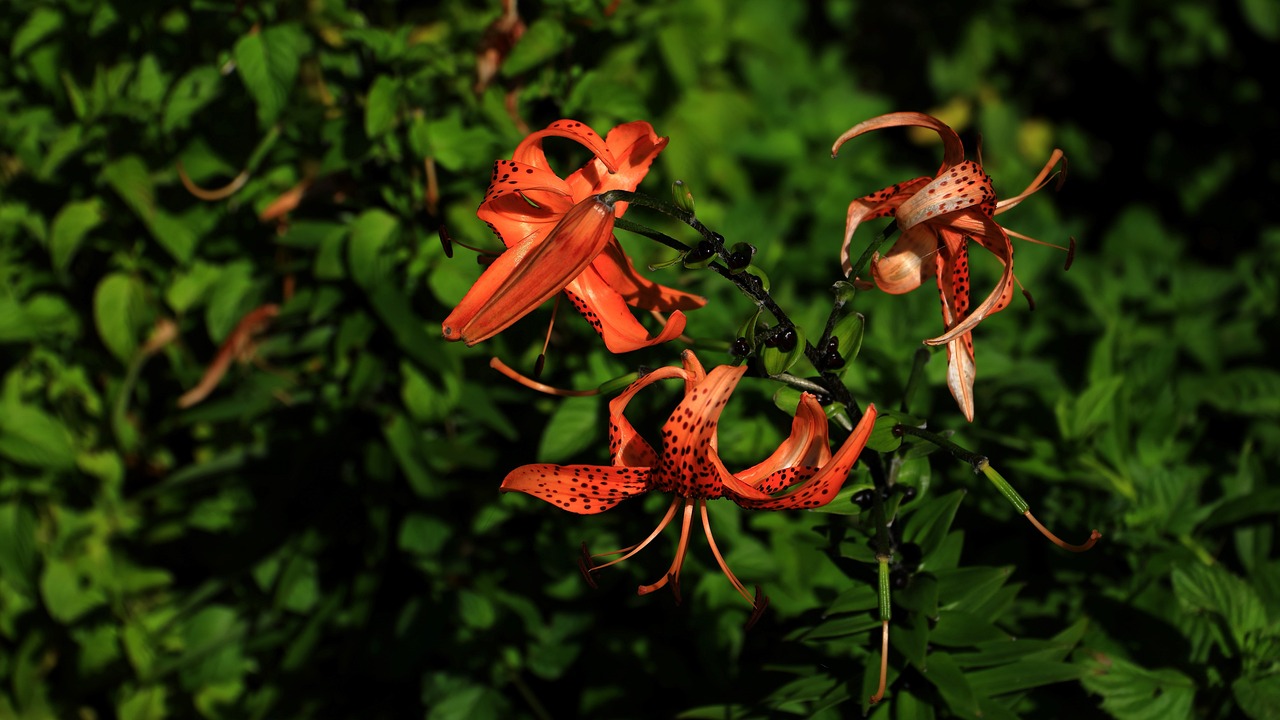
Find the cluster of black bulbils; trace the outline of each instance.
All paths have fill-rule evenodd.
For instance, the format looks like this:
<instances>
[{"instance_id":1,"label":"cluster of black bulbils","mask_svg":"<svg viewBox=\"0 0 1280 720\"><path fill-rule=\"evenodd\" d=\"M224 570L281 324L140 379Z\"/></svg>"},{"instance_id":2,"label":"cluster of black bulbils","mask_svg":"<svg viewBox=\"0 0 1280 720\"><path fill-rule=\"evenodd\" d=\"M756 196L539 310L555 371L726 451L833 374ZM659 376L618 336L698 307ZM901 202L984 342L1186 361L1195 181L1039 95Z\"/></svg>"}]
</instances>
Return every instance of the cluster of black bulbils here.
<instances>
[{"instance_id":1,"label":"cluster of black bulbils","mask_svg":"<svg viewBox=\"0 0 1280 720\"><path fill-rule=\"evenodd\" d=\"M878 492L871 488L867 488L854 493L850 500L861 509L866 510L870 509L873 505L874 497L873 493ZM917 494L917 490L914 486L906 485L896 485L886 494L882 494L882 498L887 499L887 495L896 493L902 495L902 502L908 502L915 498Z\"/></svg>"},{"instance_id":2,"label":"cluster of black bulbils","mask_svg":"<svg viewBox=\"0 0 1280 720\"><path fill-rule=\"evenodd\" d=\"M827 339L818 349L819 356L818 367L819 370L837 370L844 366L845 360L839 351L839 338L832 336Z\"/></svg>"}]
</instances>

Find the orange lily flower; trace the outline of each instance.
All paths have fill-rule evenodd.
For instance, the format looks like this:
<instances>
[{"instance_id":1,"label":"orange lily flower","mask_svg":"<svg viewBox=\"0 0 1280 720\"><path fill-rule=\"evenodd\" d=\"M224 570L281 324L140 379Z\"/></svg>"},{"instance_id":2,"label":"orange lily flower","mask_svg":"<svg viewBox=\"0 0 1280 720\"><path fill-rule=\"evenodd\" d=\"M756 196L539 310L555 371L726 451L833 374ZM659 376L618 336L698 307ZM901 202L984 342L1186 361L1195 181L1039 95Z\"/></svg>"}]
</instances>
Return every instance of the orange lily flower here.
<instances>
[{"instance_id":1,"label":"orange lily flower","mask_svg":"<svg viewBox=\"0 0 1280 720\"><path fill-rule=\"evenodd\" d=\"M876 286L889 293L900 294L916 289L932 273L937 277L946 332L923 342L929 345L948 345L948 386L967 420L973 421L973 384L976 372L971 331L980 321L1009 305L1016 281L1013 272L1013 250L1009 235L1031 240L996 223L993 217L1013 207L1045 185L1049 174L1064 155L1057 148L1032 183L1019 195L997 202L991 179L978 162L964 159L964 148L956 131L932 116L910 111L881 115L858 124L839 137L832 147L833 158L843 143L866 132L889 127L912 126L932 129L940 135L945 150L942 164L935 177L921 177L885 188L849 203L841 260L846 275L852 271L849 251L852 235L862 221L893 215L902 234L886 254L873 256L869 269ZM1004 268L992 292L976 307L970 308L968 243L972 239L992 253Z\"/></svg>"},{"instance_id":2,"label":"orange lily flower","mask_svg":"<svg viewBox=\"0 0 1280 720\"><path fill-rule=\"evenodd\" d=\"M500 236L507 249L484 273L442 325L443 337L473 345L499 332L563 289L571 302L601 336L610 352L623 353L674 339L683 332L686 321L682 311L704 306L704 298L659 285L640 276L612 233L614 219L624 214L628 203L606 204L593 197L609 190L634 191L668 140L655 134L649 122L637 121L617 126L603 139L579 121L560 120L522 140L509 160L496 161L489 189L476 214ZM583 144L595 157L564 179L551 170L541 144L548 137L565 137ZM661 332L651 337L627 306L668 314ZM515 285L499 298L499 288Z\"/></svg>"},{"instance_id":3,"label":"orange lily flower","mask_svg":"<svg viewBox=\"0 0 1280 720\"><path fill-rule=\"evenodd\" d=\"M611 466L534 464L516 468L502 481L501 490L523 492L578 514L596 514L612 508L624 500L653 490L675 496L660 524L643 542L615 551L589 556L584 543L582 570L594 587L591 573L633 556L649 544L679 513L682 528L675 558L667 573L655 583L639 587L642 596L670 584L679 600L679 576L688 545L692 517L698 512L715 560L737 591L753 605L752 624L768 604L767 597L762 598L758 586L754 598L728 567L712 536L707 510L708 500L726 497L743 508L762 510L808 509L825 505L836 496L866 443L877 415L874 406L869 406L855 430L834 454L829 450L827 417L814 395L803 393L789 436L766 460L741 472L729 473L717 453L717 427L721 412L747 367L719 366L707 373L691 350L682 354L683 367L660 367L634 382L610 403ZM623 413L636 392L663 379L683 379L686 393L664 425L660 453L641 437ZM594 557L622 556L603 565L593 565Z\"/></svg>"}]
</instances>

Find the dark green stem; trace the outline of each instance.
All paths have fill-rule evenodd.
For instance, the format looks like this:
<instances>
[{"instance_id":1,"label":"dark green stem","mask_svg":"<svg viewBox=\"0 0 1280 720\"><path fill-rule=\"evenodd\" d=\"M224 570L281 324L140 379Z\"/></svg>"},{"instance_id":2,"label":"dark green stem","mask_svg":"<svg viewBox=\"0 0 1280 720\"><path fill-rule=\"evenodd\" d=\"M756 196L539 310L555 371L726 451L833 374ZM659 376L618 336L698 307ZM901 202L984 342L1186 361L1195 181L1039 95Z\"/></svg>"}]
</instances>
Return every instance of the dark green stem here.
<instances>
[{"instance_id":1,"label":"dark green stem","mask_svg":"<svg viewBox=\"0 0 1280 720\"><path fill-rule=\"evenodd\" d=\"M940 435L917 427L899 424L894 426L893 433L898 436L909 435L919 437L938 446L950 452L958 459L968 463L977 471L982 470L981 466L987 462L987 458L980 454L971 452Z\"/></svg>"}]
</instances>

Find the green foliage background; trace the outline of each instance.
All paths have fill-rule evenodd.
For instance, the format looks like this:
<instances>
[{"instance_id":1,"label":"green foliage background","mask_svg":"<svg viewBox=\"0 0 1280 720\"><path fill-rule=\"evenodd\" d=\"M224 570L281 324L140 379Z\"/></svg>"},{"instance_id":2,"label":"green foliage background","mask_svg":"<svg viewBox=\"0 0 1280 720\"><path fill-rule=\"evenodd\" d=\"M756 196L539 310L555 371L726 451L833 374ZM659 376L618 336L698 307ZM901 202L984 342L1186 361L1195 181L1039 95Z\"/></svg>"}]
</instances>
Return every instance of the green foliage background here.
<instances>
[{"instance_id":1,"label":"green foliage background","mask_svg":"<svg viewBox=\"0 0 1280 720\"><path fill-rule=\"evenodd\" d=\"M965 424L945 390L945 358L934 357L909 409L1001 467L1047 525L1072 541L1099 527L1104 541L1079 557L1052 548L964 465L918 445L886 446L902 484L918 488L894 525L919 552L910 584L895 594L890 696L873 717L1280 717L1280 568L1274 547L1280 461L1279 229L1264 198L1280 177L1276 75L1264 73L1280 39L1280 7L1270 0L932 3L547 0L519 5L528 28L487 89L476 92L476 57L501 3L11 0L0 15L0 717L431 717L859 717L873 688L878 642L872 560L857 510L844 496L825 513L748 513L724 502L712 506L719 544L743 581L762 584L774 603L758 627L742 632L748 610L695 541L681 604L632 592L666 568L670 538L585 586L574 565L579 544L620 547L648 534L665 501L646 497L599 516L574 517L529 497L497 495L503 474L524 462L604 461L603 401L545 398L500 379L486 364L495 355L528 370L540 349L546 310L474 349L442 342L438 324L480 271L466 250L446 259L436 232L491 249L499 244L474 215L495 159L507 157L528 129L571 116L603 133L617 123L644 118L672 140L641 189L662 197L677 178L695 190L699 217L731 241L753 242L779 301L813 333L822 328L849 199L937 168L939 149L896 129L855 139L832 161L829 144L852 124L887 111L938 113L977 148L1003 196L1026 185L1054 146L1070 158L1069 182L1000 217L1005 226L1048 241L1080 240L1070 273L1055 250L1019 244L1018 274L1037 307L1012 306L977 329L977 422ZM904 297L859 294L867 341L848 379L859 399L897 408L919 340L940 330L936 299L928 289ZM570 388L678 360L676 347L607 357L581 319L562 312L544 379ZM667 269L654 275L710 298L688 325L704 363L719 364L751 304L711 274ZM725 413L720 448L731 465L756 460L787 428L767 380L746 381ZM266 302L282 305L249 363L237 363L205 402L177 407L243 316ZM245 185L223 201L200 201L180 184L179 163L196 183L213 188L248 170ZM263 208L305 179L310 191L286 222L258 220ZM669 259L670 251L625 235L638 264ZM658 422L673 398L654 391L646 408Z\"/></svg>"}]
</instances>

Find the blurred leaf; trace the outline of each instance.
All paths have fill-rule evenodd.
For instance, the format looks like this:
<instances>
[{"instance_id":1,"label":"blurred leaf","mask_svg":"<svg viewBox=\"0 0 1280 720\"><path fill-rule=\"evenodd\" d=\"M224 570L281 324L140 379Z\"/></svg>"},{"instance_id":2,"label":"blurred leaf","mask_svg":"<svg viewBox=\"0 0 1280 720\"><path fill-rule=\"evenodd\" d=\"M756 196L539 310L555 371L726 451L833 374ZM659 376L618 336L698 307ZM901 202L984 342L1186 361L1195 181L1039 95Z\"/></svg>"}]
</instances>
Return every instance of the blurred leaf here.
<instances>
[{"instance_id":1,"label":"blurred leaf","mask_svg":"<svg viewBox=\"0 0 1280 720\"><path fill-rule=\"evenodd\" d=\"M166 102L161 123L162 130L167 133L187 126L191 117L198 113L217 97L220 91L221 75L216 67L203 65L191 69L172 86Z\"/></svg>"},{"instance_id":2,"label":"blurred leaf","mask_svg":"<svg viewBox=\"0 0 1280 720\"><path fill-rule=\"evenodd\" d=\"M962 490L957 490L940 497L927 499L914 507L904 528L902 536L903 542L914 543L920 546L925 562L924 567L929 567L928 560L931 553L938 548L949 529L961 500L966 493Z\"/></svg>"},{"instance_id":3,"label":"blurred leaf","mask_svg":"<svg viewBox=\"0 0 1280 720\"><path fill-rule=\"evenodd\" d=\"M399 102L399 83L394 77L387 75L379 75L373 82L366 99L365 116L365 133L370 138L376 138L390 129L395 124Z\"/></svg>"},{"instance_id":4,"label":"blurred leaf","mask_svg":"<svg viewBox=\"0 0 1280 720\"><path fill-rule=\"evenodd\" d=\"M13 36L10 48L10 57L15 59L22 55L29 49L57 31L62 27L63 18L60 12L50 7L44 6L36 6L23 24Z\"/></svg>"},{"instance_id":5,"label":"blurred leaf","mask_svg":"<svg viewBox=\"0 0 1280 720\"><path fill-rule=\"evenodd\" d=\"M380 209L370 209L362 213L352 225L350 240L348 244L348 261L352 279L364 288L371 288L387 280L391 269L391 262L387 255L388 246L393 244L397 235L398 223L396 217Z\"/></svg>"},{"instance_id":6,"label":"blurred leaf","mask_svg":"<svg viewBox=\"0 0 1280 720\"><path fill-rule=\"evenodd\" d=\"M297 25L290 24L270 26L258 33L247 34L236 42L233 52L239 73L247 89L256 102L260 125L266 127L275 121L285 106L297 78L302 56L310 50L310 40Z\"/></svg>"},{"instance_id":7,"label":"blurred leaf","mask_svg":"<svg viewBox=\"0 0 1280 720\"><path fill-rule=\"evenodd\" d=\"M572 37L558 20L548 17L541 17L529 25L501 66L501 74L506 77L512 77L524 72L551 58L567 47Z\"/></svg>"},{"instance_id":8,"label":"blurred leaf","mask_svg":"<svg viewBox=\"0 0 1280 720\"><path fill-rule=\"evenodd\" d=\"M82 201L74 201L66 204L55 217L50 232L49 247L53 265L56 269L61 271L66 269L84 237L88 233L102 221L103 217L102 201L95 197Z\"/></svg>"},{"instance_id":9,"label":"blurred leaf","mask_svg":"<svg viewBox=\"0 0 1280 720\"><path fill-rule=\"evenodd\" d=\"M75 466L75 450L67 430L60 422L37 407L11 402L0 407L0 455L25 465L59 471L73 470Z\"/></svg>"},{"instance_id":10,"label":"blurred leaf","mask_svg":"<svg viewBox=\"0 0 1280 720\"><path fill-rule=\"evenodd\" d=\"M1242 710L1253 720L1280 720L1280 676L1271 675L1258 679L1241 677L1232 684L1232 691Z\"/></svg>"},{"instance_id":11,"label":"blurred leaf","mask_svg":"<svg viewBox=\"0 0 1280 720\"><path fill-rule=\"evenodd\" d=\"M599 438L600 414L599 396L565 398L558 406L549 419L542 434L536 457L542 462L559 463L569 459L592 445Z\"/></svg>"},{"instance_id":12,"label":"blurred leaf","mask_svg":"<svg viewBox=\"0 0 1280 720\"><path fill-rule=\"evenodd\" d=\"M41 595L50 614L61 623L70 624L87 612L107 601L107 597L102 588L98 587L90 576L71 562L55 558L47 560L40 579Z\"/></svg>"}]
</instances>

